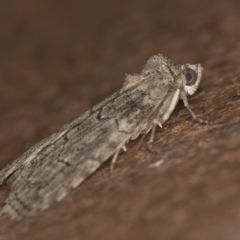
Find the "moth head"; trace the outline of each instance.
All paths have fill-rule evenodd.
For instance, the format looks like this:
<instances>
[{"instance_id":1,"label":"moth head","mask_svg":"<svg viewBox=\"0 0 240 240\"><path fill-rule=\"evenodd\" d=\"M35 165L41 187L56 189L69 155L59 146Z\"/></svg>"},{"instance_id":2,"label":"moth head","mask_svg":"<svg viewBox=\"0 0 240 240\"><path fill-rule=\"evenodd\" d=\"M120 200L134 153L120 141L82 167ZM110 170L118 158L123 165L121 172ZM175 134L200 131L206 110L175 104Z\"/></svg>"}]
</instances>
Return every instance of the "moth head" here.
<instances>
[{"instance_id":1,"label":"moth head","mask_svg":"<svg viewBox=\"0 0 240 240\"><path fill-rule=\"evenodd\" d=\"M201 64L184 64L182 67L182 73L183 85L185 92L189 95L193 95L197 89L201 79L202 73L202 68Z\"/></svg>"}]
</instances>

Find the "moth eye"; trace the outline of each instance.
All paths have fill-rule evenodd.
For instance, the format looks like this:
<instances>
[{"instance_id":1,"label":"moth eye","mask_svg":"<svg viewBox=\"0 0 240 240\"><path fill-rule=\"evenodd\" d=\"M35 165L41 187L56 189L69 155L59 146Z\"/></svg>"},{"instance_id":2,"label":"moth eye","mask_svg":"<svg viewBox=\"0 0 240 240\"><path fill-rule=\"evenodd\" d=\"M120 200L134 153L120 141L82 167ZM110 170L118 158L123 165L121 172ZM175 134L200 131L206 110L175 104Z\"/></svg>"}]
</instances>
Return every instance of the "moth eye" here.
<instances>
[{"instance_id":1,"label":"moth eye","mask_svg":"<svg viewBox=\"0 0 240 240\"><path fill-rule=\"evenodd\" d=\"M186 85L189 86L190 86L194 85L197 79L197 74L194 70L190 68L186 68L183 73L184 73L186 81Z\"/></svg>"}]
</instances>

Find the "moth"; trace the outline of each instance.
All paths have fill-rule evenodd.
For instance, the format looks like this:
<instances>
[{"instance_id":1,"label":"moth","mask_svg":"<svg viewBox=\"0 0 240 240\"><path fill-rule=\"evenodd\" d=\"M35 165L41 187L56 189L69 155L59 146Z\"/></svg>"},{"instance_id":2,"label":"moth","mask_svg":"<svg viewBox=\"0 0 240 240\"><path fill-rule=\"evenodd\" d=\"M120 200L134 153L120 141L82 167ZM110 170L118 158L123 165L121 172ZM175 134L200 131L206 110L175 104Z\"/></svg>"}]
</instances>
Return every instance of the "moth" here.
<instances>
[{"instance_id":1,"label":"moth","mask_svg":"<svg viewBox=\"0 0 240 240\"><path fill-rule=\"evenodd\" d=\"M25 216L33 215L36 211L46 209L55 201L60 201L69 193L71 189L77 187L103 163L112 157L112 164L116 161L118 155L121 150L125 150L125 146L130 140L134 140L141 134L146 134L151 131L149 143L153 143L156 128L159 124L160 128L169 118L179 100L182 99L185 106L193 118L200 122L204 120L198 119L189 106L187 96L195 93L200 82L202 74L202 66L199 64L178 64L160 54L151 57L141 71L132 75L126 75L122 88L117 91L107 98L90 109L68 124L64 126L59 130L36 144L17 159L0 171L0 184L6 184L10 186L10 191L1 210L2 213L7 213L12 219L17 220Z\"/></svg>"}]
</instances>

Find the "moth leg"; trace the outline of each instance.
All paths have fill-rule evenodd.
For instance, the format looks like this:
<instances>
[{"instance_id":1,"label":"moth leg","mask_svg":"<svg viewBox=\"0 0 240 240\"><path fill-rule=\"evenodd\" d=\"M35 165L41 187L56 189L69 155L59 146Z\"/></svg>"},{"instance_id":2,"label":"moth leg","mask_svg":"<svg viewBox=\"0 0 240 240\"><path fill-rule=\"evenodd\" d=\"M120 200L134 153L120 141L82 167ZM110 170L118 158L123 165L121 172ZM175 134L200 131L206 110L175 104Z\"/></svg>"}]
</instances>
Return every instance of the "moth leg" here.
<instances>
[{"instance_id":1,"label":"moth leg","mask_svg":"<svg viewBox=\"0 0 240 240\"><path fill-rule=\"evenodd\" d=\"M121 149L117 150L113 156L112 161L111 159L110 171L111 175L113 172L114 166L117 160L118 155L120 151L120 150Z\"/></svg>"},{"instance_id":2,"label":"moth leg","mask_svg":"<svg viewBox=\"0 0 240 240\"><path fill-rule=\"evenodd\" d=\"M183 101L184 105L187 109L191 116L192 116L193 120L198 122L200 123L207 124L211 123L209 121L205 120L202 119L197 117L190 107L188 102L186 94L182 93L181 94L181 98Z\"/></svg>"},{"instance_id":3,"label":"moth leg","mask_svg":"<svg viewBox=\"0 0 240 240\"><path fill-rule=\"evenodd\" d=\"M156 126L155 122L152 127L150 138L148 142L150 144L152 144L154 141L155 133L157 124Z\"/></svg>"},{"instance_id":4,"label":"moth leg","mask_svg":"<svg viewBox=\"0 0 240 240\"><path fill-rule=\"evenodd\" d=\"M148 142L148 147L150 151L154 153L158 153L158 152L156 148L155 149L153 145L156 129L156 128L158 125L161 129L162 127L162 126L160 122L155 123L154 121L151 131L151 133L150 138Z\"/></svg>"},{"instance_id":5,"label":"moth leg","mask_svg":"<svg viewBox=\"0 0 240 240\"><path fill-rule=\"evenodd\" d=\"M154 121L153 124L151 131L151 135L149 140L148 143L152 144L154 141L155 134L156 130L156 128L158 125L161 129L162 127L162 126L161 122L157 121Z\"/></svg>"},{"instance_id":6,"label":"moth leg","mask_svg":"<svg viewBox=\"0 0 240 240\"><path fill-rule=\"evenodd\" d=\"M123 145L122 148L125 153L127 150L125 145Z\"/></svg>"}]
</instances>

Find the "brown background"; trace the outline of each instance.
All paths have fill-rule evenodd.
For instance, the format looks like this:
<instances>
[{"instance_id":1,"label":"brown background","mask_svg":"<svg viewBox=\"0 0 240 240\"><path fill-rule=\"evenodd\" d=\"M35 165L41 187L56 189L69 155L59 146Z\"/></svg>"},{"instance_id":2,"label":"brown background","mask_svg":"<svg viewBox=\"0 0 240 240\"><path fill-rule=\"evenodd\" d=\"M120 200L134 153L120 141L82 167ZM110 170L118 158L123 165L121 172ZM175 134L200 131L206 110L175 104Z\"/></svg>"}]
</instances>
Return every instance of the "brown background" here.
<instances>
[{"instance_id":1,"label":"brown background","mask_svg":"<svg viewBox=\"0 0 240 240\"><path fill-rule=\"evenodd\" d=\"M240 239L240 75L240 0L232 0L186 0L182 1L132 0L73 1L10 0L0 1L0 168L19 156L32 145L86 110L120 87L125 73L135 73L152 54L161 53L178 62L202 63L204 67L204 75L198 91L189 101L196 114L200 117L214 121L213 125L201 125L193 122L181 102L162 130L158 130L155 145L160 150L159 154L150 153L144 143L138 151L139 139L129 144L127 153L121 154L115 168L113 175L109 175L109 164L106 164L84 183L70 194L60 203L53 204L50 209L12 225L7 217L0 217L1 240L22 239L26 240L97 239L179 239L190 240ZM162 159L164 163L158 167L152 168L148 166ZM2 201L7 192L7 188L2 188L0 195Z\"/></svg>"}]
</instances>

